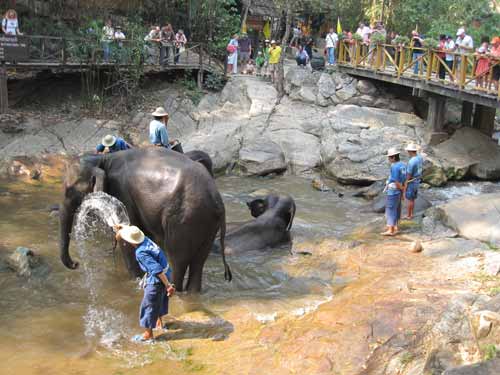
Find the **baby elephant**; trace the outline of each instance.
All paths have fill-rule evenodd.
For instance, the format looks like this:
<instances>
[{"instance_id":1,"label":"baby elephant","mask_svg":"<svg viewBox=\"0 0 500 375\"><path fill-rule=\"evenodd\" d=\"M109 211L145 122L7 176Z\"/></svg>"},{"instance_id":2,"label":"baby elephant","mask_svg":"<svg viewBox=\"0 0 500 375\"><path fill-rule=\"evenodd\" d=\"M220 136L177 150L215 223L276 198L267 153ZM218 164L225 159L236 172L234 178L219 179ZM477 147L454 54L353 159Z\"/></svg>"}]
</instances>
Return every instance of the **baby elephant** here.
<instances>
[{"instance_id":1,"label":"baby elephant","mask_svg":"<svg viewBox=\"0 0 500 375\"><path fill-rule=\"evenodd\" d=\"M292 226L296 210L296 206L294 201L290 196L284 195L270 195L261 199L256 199L247 203L252 215L255 219L238 225L227 233L226 238L226 253L231 254L236 254L254 250L263 250L286 244L291 242L290 230Z\"/></svg>"}]
</instances>

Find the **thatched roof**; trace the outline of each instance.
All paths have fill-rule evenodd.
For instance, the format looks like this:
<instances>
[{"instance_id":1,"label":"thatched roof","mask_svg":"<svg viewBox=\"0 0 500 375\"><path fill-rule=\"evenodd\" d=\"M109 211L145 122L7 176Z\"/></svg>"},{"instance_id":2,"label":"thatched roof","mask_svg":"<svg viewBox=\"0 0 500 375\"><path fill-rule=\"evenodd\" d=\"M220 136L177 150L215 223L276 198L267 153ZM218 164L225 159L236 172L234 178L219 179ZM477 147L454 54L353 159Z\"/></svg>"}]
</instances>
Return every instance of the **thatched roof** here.
<instances>
[{"instance_id":1,"label":"thatched roof","mask_svg":"<svg viewBox=\"0 0 500 375\"><path fill-rule=\"evenodd\" d=\"M255 16L272 16L276 17L280 15L279 9L276 7L275 3L271 0L242 0L243 8L245 8L251 2L249 10L249 14Z\"/></svg>"}]
</instances>

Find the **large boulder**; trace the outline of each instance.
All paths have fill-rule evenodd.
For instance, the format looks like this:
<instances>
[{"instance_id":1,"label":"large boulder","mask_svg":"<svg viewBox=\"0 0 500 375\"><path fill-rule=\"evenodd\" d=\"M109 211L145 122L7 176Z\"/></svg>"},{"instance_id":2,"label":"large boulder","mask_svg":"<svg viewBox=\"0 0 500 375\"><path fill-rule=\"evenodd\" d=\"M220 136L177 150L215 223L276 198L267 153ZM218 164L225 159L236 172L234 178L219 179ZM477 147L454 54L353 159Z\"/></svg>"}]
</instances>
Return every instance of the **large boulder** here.
<instances>
[{"instance_id":1,"label":"large boulder","mask_svg":"<svg viewBox=\"0 0 500 375\"><path fill-rule=\"evenodd\" d=\"M365 80L361 80L357 83L356 87L359 92L363 95L369 95L373 96L377 93L377 89L375 85L371 81Z\"/></svg>"},{"instance_id":2,"label":"large boulder","mask_svg":"<svg viewBox=\"0 0 500 375\"><path fill-rule=\"evenodd\" d=\"M500 213L500 193L493 193L491 194L484 194L477 196L468 196L456 199L438 207L441 216L444 223L450 227L463 237L470 239L474 239L492 244L500 248L500 228L498 224Z\"/></svg>"},{"instance_id":3,"label":"large boulder","mask_svg":"<svg viewBox=\"0 0 500 375\"><path fill-rule=\"evenodd\" d=\"M498 375L500 372L500 358L496 358L491 360L479 363L452 368L444 371L443 375Z\"/></svg>"},{"instance_id":4,"label":"large boulder","mask_svg":"<svg viewBox=\"0 0 500 375\"><path fill-rule=\"evenodd\" d=\"M242 173L246 175L251 175L264 176L273 173L281 173L287 170L287 166L284 154L280 146L267 138L261 137L253 140L247 144L244 144L239 153L239 165Z\"/></svg>"},{"instance_id":5,"label":"large boulder","mask_svg":"<svg viewBox=\"0 0 500 375\"><path fill-rule=\"evenodd\" d=\"M322 96L326 98L331 98L334 94L335 96L336 89L336 85L330 74L326 73L322 73L318 81L318 91Z\"/></svg>"},{"instance_id":6,"label":"large boulder","mask_svg":"<svg viewBox=\"0 0 500 375\"><path fill-rule=\"evenodd\" d=\"M414 115L373 108L367 108L350 105L338 105L328 113L329 123L325 123L321 140L321 156L327 172L340 182L350 184L367 185L379 180L386 180L389 169L386 153L390 147L398 147L402 149L405 144L412 142L420 142L418 129L423 128L424 124L422 120Z\"/></svg>"},{"instance_id":7,"label":"large boulder","mask_svg":"<svg viewBox=\"0 0 500 375\"><path fill-rule=\"evenodd\" d=\"M473 177L484 180L496 180L500 179L500 146L489 137L475 129L464 127L456 131L451 138L431 148L430 158L435 168L441 169L448 180L458 180L468 177Z\"/></svg>"}]
</instances>

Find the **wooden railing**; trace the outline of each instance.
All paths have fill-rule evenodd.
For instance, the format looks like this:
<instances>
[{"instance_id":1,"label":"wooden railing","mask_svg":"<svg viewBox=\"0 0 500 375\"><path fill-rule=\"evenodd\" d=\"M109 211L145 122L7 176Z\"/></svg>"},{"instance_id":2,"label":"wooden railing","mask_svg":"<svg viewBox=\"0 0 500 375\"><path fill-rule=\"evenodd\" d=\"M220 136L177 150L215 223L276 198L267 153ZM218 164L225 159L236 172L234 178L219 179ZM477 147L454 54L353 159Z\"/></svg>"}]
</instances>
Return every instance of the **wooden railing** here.
<instances>
[{"instance_id":1,"label":"wooden railing","mask_svg":"<svg viewBox=\"0 0 500 375\"><path fill-rule=\"evenodd\" d=\"M44 65L55 66L90 65L129 65L139 63L148 66L160 65L160 44L156 42L140 42L128 40L110 41L110 57L105 60L104 51L104 44L100 41L82 38L71 38L31 35L17 36L20 41L27 44L29 49L29 56L27 60L6 62L7 66ZM181 53L173 47L170 49L170 54L167 65L173 66L175 57L179 66L185 66L193 68L220 68L220 64L211 56L211 46L205 42L189 42Z\"/></svg>"},{"instance_id":2,"label":"wooden railing","mask_svg":"<svg viewBox=\"0 0 500 375\"><path fill-rule=\"evenodd\" d=\"M403 77L435 82L462 90L472 91L496 96L500 101L500 88L497 80L492 80L500 75L500 58L476 53L464 54L453 52L444 52L436 49L426 48L415 48L411 46L384 44L367 45L356 40L350 41L343 40L339 42L338 63L360 69L366 69L391 75L399 78Z\"/></svg>"}]
</instances>

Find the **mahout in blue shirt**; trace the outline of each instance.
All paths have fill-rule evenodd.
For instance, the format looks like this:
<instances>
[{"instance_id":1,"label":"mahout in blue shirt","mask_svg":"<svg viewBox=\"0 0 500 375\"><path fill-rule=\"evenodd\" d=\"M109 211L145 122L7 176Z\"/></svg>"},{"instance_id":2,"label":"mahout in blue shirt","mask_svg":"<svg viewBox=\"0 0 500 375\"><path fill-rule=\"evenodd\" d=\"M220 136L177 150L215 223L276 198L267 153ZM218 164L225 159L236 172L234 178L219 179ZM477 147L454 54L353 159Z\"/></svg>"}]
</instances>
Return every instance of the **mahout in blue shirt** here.
<instances>
[{"instance_id":1,"label":"mahout in blue shirt","mask_svg":"<svg viewBox=\"0 0 500 375\"><path fill-rule=\"evenodd\" d=\"M405 183L406 179L406 166L403 162L399 161L392 164L391 167L389 179L387 180L387 184L389 184L397 182L402 185ZM401 193L401 190L397 189L388 188L387 193L387 195L395 195Z\"/></svg>"},{"instance_id":2,"label":"mahout in blue shirt","mask_svg":"<svg viewBox=\"0 0 500 375\"><path fill-rule=\"evenodd\" d=\"M409 177L414 178L421 178L423 169L423 158L419 155L417 155L409 159L407 173Z\"/></svg>"},{"instance_id":3,"label":"mahout in blue shirt","mask_svg":"<svg viewBox=\"0 0 500 375\"><path fill-rule=\"evenodd\" d=\"M109 149L110 153L117 152L117 151L126 150L131 148L129 144L126 141L119 137L117 137L114 145L109 147ZM105 146L101 143L96 147L96 151L98 152L102 152L105 150Z\"/></svg>"},{"instance_id":4,"label":"mahout in blue shirt","mask_svg":"<svg viewBox=\"0 0 500 375\"><path fill-rule=\"evenodd\" d=\"M162 282L157 275L163 272L167 269L166 273L167 279L171 280L171 269L168 265L168 260L162 249L146 236L144 240L136 249L135 252L136 259L140 267L147 275L145 281L145 285L157 284Z\"/></svg>"},{"instance_id":5,"label":"mahout in blue shirt","mask_svg":"<svg viewBox=\"0 0 500 375\"><path fill-rule=\"evenodd\" d=\"M161 145L167 148L170 148L169 139L167 129L165 124L158 120L154 120L150 122L149 135L149 139L151 144L156 145Z\"/></svg>"}]
</instances>

